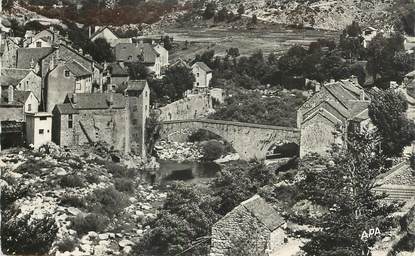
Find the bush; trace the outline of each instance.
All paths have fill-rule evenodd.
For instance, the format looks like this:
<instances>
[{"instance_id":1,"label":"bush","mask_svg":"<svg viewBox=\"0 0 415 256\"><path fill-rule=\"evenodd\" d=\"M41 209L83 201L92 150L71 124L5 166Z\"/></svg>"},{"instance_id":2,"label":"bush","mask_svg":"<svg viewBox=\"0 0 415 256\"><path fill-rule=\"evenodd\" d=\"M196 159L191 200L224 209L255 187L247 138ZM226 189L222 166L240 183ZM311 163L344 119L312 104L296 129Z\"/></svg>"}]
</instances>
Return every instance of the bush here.
<instances>
[{"instance_id":1,"label":"bush","mask_svg":"<svg viewBox=\"0 0 415 256\"><path fill-rule=\"evenodd\" d=\"M74 195L64 194L60 202L61 205L70 206L78 208L83 208L86 206L86 202L85 198Z\"/></svg>"},{"instance_id":2,"label":"bush","mask_svg":"<svg viewBox=\"0 0 415 256\"><path fill-rule=\"evenodd\" d=\"M107 226L109 222L109 218L103 215L94 213L90 213L92 214L84 215L80 214L73 218L72 221L72 229L73 229L77 231L79 235L88 233L89 231L100 232L104 231Z\"/></svg>"},{"instance_id":3,"label":"bush","mask_svg":"<svg viewBox=\"0 0 415 256\"><path fill-rule=\"evenodd\" d=\"M65 237L64 239L57 244L59 252L71 252L75 249L78 244L78 241L75 239L67 237Z\"/></svg>"},{"instance_id":4,"label":"bush","mask_svg":"<svg viewBox=\"0 0 415 256\"><path fill-rule=\"evenodd\" d=\"M63 176L60 181L60 185L65 188L66 187L74 188L77 187L83 187L84 185L82 180L79 176L75 175L65 175L67 176Z\"/></svg>"},{"instance_id":5,"label":"bush","mask_svg":"<svg viewBox=\"0 0 415 256\"><path fill-rule=\"evenodd\" d=\"M224 146L221 142L214 140L210 140L203 145L202 151L203 155L203 159L208 160L208 161L215 160L221 157L224 152Z\"/></svg>"},{"instance_id":6,"label":"bush","mask_svg":"<svg viewBox=\"0 0 415 256\"><path fill-rule=\"evenodd\" d=\"M92 195L89 196L87 200L88 202L88 208L93 212L106 215L107 216L112 217L116 215L122 211L129 203L127 197L122 193L111 187L108 188L95 190Z\"/></svg>"},{"instance_id":7,"label":"bush","mask_svg":"<svg viewBox=\"0 0 415 256\"><path fill-rule=\"evenodd\" d=\"M116 179L115 180L115 187L118 191L132 193L134 192L134 184L132 180L125 178L118 178Z\"/></svg>"},{"instance_id":8,"label":"bush","mask_svg":"<svg viewBox=\"0 0 415 256\"><path fill-rule=\"evenodd\" d=\"M41 219L31 219L32 214L28 214L22 217L16 218L20 211L8 211L2 218L1 239L2 249L5 254L37 254L44 255L49 251L52 244L56 237L58 228L53 217L48 215Z\"/></svg>"},{"instance_id":9,"label":"bush","mask_svg":"<svg viewBox=\"0 0 415 256\"><path fill-rule=\"evenodd\" d=\"M14 202L19 199L27 196L30 195L31 191L30 192L30 187L24 184L10 184L9 186L5 186L1 188L1 205L3 210L5 209Z\"/></svg>"},{"instance_id":10,"label":"bush","mask_svg":"<svg viewBox=\"0 0 415 256\"><path fill-rule=\"evenodd\" d=\"M95 184L93 183L97 184L100 183L100 179L98 175L89 173L85 176L85 179L91 184Z\"/></svg>"}]
</instances>

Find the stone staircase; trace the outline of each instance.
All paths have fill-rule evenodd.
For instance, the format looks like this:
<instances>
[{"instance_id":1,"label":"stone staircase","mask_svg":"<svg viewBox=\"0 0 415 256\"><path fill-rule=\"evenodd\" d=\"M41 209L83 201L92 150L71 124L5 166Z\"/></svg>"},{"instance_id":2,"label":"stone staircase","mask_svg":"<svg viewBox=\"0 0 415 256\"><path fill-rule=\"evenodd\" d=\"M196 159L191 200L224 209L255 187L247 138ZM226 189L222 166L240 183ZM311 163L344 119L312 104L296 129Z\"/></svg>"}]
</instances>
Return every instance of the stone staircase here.
<instances>
[{"instance_id":1,"label":"stone staircase","mask_svg":"<svg viewBox=\"0 0 415 256\"><path fill-rule=\"evenodd\" d=\"M397 182L397 184L393 184L393 179L399 179L399 175L408 170L409 164L405 161L404 161L391 168L389 172L379 176L376 183L380 186L373 189L376 194L381 194L385 193L389 196L383 200L387 201L392 201L407 202L415 200L415 185L402 185Z\"/></svg>"},{"instance_id":2,"label":"stone staircase","mask_svg":"<svg viewBox=\"0 0 415 256\"><path fill-rule=\"evenodd\" d=\"M415 186L411 186L391 185L386 185L374 189L375 193L378 194L386 193L389 196L383 200L390 201L395 201L406 202L411 200L415 200Z\"/></svg>"}]
</instances>

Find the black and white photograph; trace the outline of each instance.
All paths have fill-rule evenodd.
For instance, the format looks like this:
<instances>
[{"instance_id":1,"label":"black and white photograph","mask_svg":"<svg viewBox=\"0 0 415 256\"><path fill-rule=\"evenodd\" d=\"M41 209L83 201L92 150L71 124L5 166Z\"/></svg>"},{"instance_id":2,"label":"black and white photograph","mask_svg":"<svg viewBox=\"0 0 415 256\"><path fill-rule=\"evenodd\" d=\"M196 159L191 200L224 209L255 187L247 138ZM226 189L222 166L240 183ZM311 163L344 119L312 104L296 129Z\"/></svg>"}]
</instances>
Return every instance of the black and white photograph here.
<instances>
[{"instance_id":1,"label":"black and white photograph","mask_svg":"<svg viewBox=\"0 0 415 256\"><path fill-rule=\"evenodd\" d=\"M0 0L0 255L11 256L415 256L415 0Z\"/></svg>"}]
</instances>

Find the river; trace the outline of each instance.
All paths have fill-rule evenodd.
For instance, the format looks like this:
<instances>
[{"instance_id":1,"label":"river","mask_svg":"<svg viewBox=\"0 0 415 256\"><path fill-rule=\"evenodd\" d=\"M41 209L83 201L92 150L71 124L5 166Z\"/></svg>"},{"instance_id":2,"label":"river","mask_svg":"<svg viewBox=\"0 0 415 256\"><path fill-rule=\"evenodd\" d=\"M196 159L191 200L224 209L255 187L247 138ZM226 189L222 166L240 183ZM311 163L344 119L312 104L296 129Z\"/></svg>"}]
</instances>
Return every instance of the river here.
<instances>
[{"instance_id":1,"label":"river","mask_svg":"<svg viewBox=\"0 0 415 256\"><path fill-rule=\"evenodd\" d=\"M221 166L213 162L196 162L189 161L180 163L175 161L169 160L157 160L160 164L160 168L156 170L148 171L148 178L151 183L155 183L161 185L165 185L175 181L182 181L189 184L197 184L201 185L206 184L213 179L216 175L221 169Z\"/></svg>"}]
</instances>

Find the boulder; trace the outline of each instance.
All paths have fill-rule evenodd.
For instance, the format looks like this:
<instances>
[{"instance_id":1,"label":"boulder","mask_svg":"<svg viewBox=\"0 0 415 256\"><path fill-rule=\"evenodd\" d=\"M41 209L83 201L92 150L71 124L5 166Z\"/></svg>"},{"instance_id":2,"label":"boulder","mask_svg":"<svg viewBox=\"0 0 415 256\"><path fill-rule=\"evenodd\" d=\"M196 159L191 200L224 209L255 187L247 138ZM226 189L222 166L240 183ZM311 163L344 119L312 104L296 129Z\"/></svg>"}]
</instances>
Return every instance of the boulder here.
<instances>
[{"instance_id":1,"label":"boulder","mask_svg":"<svg viewBox=\"0 0 415 256\"><path fill-rule=\"evenodd\" d=\"M54 174L58 176L63 176L67 175L67 171L64 169L59 167L54 170Z\"/></svg>"},{"instance_id":2,"label":"boulder","mask_svg":"<svg viewBox=\"0 0 415 256\"><path fill-rule=\"evenodd\" d=\"M120 243L118 243L121 248L124 248L128 246L133 246L134 244L132 241L125 239L122 240L118 242Z\"/></svg>"}]
</instances>

